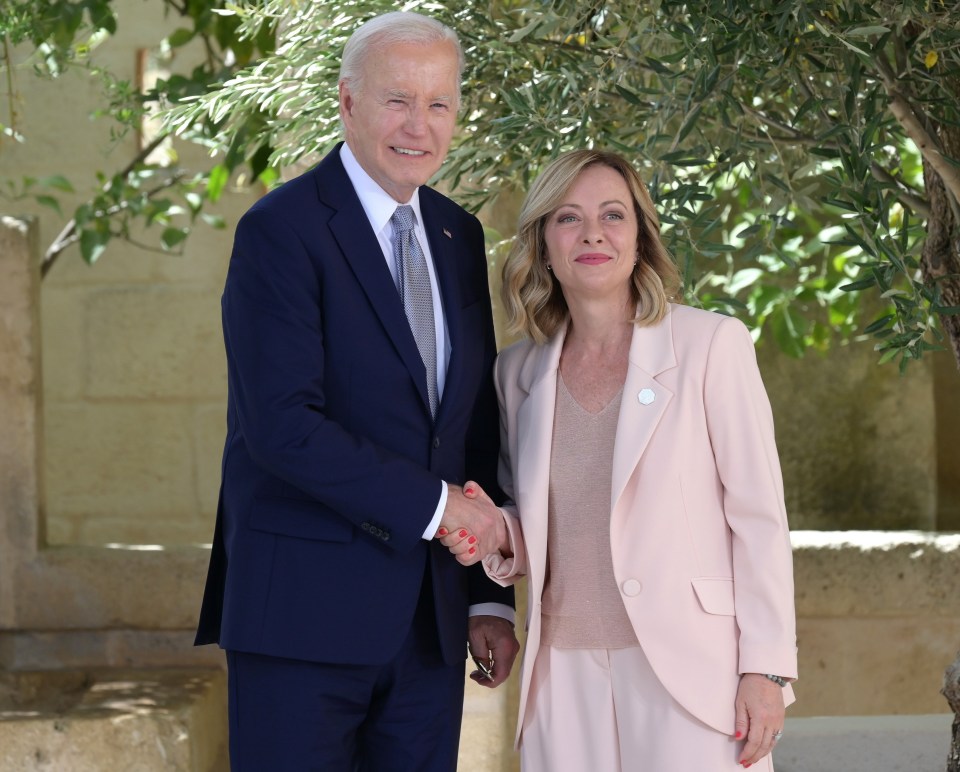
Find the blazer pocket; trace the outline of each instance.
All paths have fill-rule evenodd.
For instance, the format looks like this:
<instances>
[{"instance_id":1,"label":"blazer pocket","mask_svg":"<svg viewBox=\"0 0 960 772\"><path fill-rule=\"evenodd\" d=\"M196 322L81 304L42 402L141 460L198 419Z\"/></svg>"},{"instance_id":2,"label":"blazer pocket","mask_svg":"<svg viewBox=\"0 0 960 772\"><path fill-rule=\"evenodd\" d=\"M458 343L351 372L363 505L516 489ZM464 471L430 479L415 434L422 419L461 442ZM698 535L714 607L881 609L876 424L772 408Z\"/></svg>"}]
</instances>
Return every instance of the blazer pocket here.
<instances>
[{"instance_id":1,"label":"blazer pocket","mask_svg":"<svg viewBox=\"0 0 960 772\"><path fill-rule=\"evenodd\" d=\"M262 497L254 500L248 522L249 527L254 530L286 536L321 541L344 542L353 541L355 528L348 520L331 509L314 501L295 499Z\"/></svg>"},{"instance_id":2,"label":"blazer pocket","mask_svg":"<svg viewBox=\"0 0 960 772\"><path fill-rule=\"evenodd\" d=\"M703 610L709 614L735 616L735 611L734 583L732 578L716 577L701 577L690 580Z\"/></svg>"}]
</instances>

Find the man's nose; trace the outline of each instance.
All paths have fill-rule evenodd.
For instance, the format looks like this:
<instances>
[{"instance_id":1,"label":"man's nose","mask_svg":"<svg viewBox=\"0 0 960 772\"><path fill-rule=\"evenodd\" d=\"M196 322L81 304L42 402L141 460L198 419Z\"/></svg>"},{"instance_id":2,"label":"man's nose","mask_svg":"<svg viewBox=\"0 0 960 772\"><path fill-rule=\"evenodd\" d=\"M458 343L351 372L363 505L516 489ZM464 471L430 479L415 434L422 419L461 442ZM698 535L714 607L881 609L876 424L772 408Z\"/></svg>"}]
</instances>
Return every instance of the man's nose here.
<instances>
[{"instance_id":1,"label":"man's nose","mask_svg":"<svg viewBox=\"0 0 960 772\"><path fill-rule=\"evenodd\" d=\"M427 121L426 111L421 107L415 105L410 107L407 114L407 118L405 122L405 128L407 132L413 135L420 135L426 132Z\"/></svg>"}]
</instances>

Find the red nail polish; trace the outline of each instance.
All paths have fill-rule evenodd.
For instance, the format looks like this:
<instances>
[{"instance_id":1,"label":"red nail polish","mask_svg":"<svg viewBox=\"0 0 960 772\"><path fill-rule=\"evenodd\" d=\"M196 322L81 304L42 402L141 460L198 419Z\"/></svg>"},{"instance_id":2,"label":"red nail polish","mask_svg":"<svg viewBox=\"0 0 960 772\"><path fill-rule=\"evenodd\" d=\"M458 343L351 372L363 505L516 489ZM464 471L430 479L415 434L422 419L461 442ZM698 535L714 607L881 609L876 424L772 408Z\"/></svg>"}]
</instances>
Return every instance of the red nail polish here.
<instances>
[{"instance_id":1,"label":"red nail polish","mask_svg":"<svg viewBox=\"0 0 960 772\"><path fill-rule=\"evenodd\" d=\"M471 547L469 550L469 554L473 554L476 552L476 548L475 547Z\"/></svg>"},{"instance_id":2,"label":"red nail polish","mask_svg":"<svg viewBox=\"0 0 960 772\"><path fill-rule=\"evenodd\" d=\"M446 528L442 527L441 526L438 530L438 535L443 536L447 535L448 532Z\"/></svg>"},{"instance_id":3,"label":"red nail polish","mask_svg":"<svg viewBox=\"0 0 960 772\"><path fill-rule=\"evenodd\" d=\"M470 536L468 540L468 543L473 544L477 541L476 537L474 536Z\"/></svg>"},{"instance_id":4,"label":"red nail polish","mask_svg":"<svg viewBox=\"0 0 960 772\"><path fill-rule=\"evenodd\" d=\"M467 532L466 530L462 530L459 532L459 536L462 538L467 536Z\"/></svg>"},{"instance_id":5,"label":"red nail polish","mask_svg":"<svg viewBox=\"0 0 960 772\"><path fill-rule=\"evenodd\" d=\"M464 492L469 495L471 495L474 493L474 489L472 487L468 487L464 489Z\"/></svg>"},{"instance_id":6,"label":"red nail polish","mask_svg":"<svg viewBox=\"0 0 960 772\"><path fill-rule=\"evenodd\" d=\"M743 733L742 732L738 730L735 735L735 739L741 739L743 735Z\"/></svg>"}]
</instances>

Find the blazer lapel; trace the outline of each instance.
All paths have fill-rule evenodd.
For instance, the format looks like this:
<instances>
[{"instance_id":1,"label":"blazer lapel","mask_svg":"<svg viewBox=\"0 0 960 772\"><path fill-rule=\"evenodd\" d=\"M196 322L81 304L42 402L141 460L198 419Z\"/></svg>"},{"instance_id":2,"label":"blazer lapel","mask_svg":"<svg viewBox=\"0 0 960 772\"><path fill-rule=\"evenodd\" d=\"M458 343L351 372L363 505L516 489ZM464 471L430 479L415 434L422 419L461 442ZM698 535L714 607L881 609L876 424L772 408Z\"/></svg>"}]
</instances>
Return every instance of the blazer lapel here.
<instances>
[{"instance_id":1,"label":"blazer lapel","mask_svg":"<svg viewBox=\"0 0 960 772\"><path fill-rule=\"evenodd\" d=\"M402 306L402 302L385 261L382 249L340 160L339 145L314 169L320 200L335 212L329 221L329 228L347 262L368 298L385 331L414 380L424 405L429 415L429 400L426 389L426 375L424 365Z\"/></svg>"},{"instance_id":2,"label":"blazer lapel","mask_svg":"<svg viewBox=\"0 0 960 772\"><path fill-rule=\"evenodd\" d=\"M518 386L528 394L517 410L517 433L518 437L515 493L523 525L531 576L545 577L547 543L547 510L549 494L549 477L559 361L566 332L564 327L546 345L533 347L534 354L524 363L518 378Z\"/></svg>"},{"instance_id":3,"label":"blazer lapel","mask_svg":"<svg viewBox=\"0 0 960 772\"><path fill-rule=\"evenodd\" d=\"M630 347L628 368L618 420L613 461L611 508L615 507L652 436L674 395L671 391L656 380L657 375L676 365L672 334L672 318L669 312L658 325L643 327L635 327Z\"/></svg>"}]
</instances>

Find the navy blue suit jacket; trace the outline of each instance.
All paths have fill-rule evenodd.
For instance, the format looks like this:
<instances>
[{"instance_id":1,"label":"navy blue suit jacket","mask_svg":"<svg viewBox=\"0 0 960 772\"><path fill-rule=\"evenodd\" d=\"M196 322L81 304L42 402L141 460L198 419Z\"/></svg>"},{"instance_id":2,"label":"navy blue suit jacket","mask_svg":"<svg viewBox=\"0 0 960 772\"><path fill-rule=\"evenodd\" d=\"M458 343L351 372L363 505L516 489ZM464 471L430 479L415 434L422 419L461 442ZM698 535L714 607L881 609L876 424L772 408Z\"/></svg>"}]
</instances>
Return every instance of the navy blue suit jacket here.
<instances>
[{"instance_id":1,"label":"navy blue suit jacket","mask_svg":"<svg viewBox=\"0 0 960 772\"><path fill-rule=\"evenodd\" d=\"M495 489L499 423L491 373L496 350L480 221L431 188L420 187L421 209L439 284L452 351L442 399L435 422L428 408L424 368L381 248L339 158L339 146L315 168L264 196L239 221L222 302L229 385L227 429L216 530L196 643L217 643L228 649L328 663L381 664L390 660L405 638L416 607L426 564L430 563L441 649L448 664L465 659L468 603L513 603L512 594L488 580L478 568L462 568L440 544L420 538L436 509L443 480L459 484L473 478L490 491Z\"/></svg>"}]
</instances>

